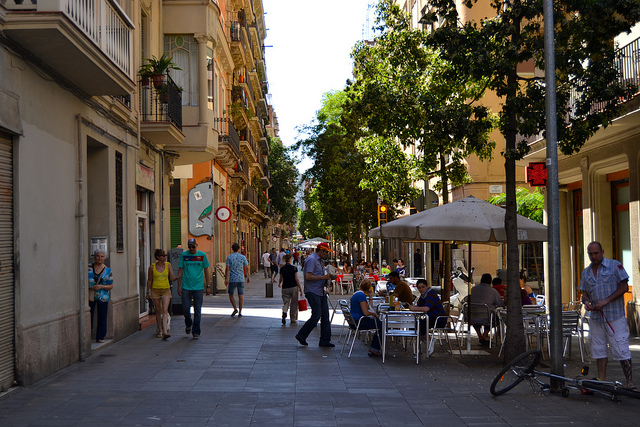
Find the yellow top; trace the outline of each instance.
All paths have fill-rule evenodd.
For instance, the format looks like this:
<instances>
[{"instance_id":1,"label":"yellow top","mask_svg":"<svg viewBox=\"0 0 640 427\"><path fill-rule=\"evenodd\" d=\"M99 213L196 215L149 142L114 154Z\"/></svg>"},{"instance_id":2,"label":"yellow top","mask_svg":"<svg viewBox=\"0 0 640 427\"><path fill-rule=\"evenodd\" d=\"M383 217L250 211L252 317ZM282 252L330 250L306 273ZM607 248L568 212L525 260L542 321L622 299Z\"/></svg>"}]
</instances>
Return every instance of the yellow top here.
<instances>
[{"instance_id":1,"label":"yellow top","mask_svg":"<svg viewBox=\"0 0 640 427\"><path fill-rule=\"evenodd\" d=\"M162 273L158 272L156 268L156 263L152 263L153 271L153 275L152 288L157 289L166 289L170 288L169 275L169 268L167 263L165 263L165 268Z\"/></svg>"}]
</instances>

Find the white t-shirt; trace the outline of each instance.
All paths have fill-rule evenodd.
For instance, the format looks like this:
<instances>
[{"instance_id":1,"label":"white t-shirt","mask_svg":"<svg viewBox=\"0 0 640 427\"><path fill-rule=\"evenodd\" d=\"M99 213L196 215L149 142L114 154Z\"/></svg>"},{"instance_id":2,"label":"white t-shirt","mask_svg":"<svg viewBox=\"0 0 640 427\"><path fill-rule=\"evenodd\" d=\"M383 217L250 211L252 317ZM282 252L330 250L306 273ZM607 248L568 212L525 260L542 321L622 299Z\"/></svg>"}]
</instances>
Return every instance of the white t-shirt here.
<instances>
[{"instance_id":1,"label":"white t-shirt","mask_svg":"<svg viewBox=\"0 0 640 427\"><path fill-rule=\"evenodd\" d=\"M271 263L270 260L270 256L268 252L265 252L262 256L263 266L268 267L270 267Z\"/></svg>"}]
</instances>

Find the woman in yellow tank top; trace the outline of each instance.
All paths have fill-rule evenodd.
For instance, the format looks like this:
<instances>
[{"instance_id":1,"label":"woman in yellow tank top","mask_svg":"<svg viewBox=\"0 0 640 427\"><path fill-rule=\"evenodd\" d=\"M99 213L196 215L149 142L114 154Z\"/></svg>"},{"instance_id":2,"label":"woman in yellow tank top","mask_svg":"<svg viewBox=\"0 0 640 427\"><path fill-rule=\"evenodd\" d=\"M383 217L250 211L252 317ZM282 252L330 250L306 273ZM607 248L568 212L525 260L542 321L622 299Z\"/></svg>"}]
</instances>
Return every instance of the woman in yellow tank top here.
<instances>
[{"instance_id":1,"label":"woman in yellow tank top","mask_svg":"<svg viewBox=\"0 0 640 427\"><path fill-rule=\"evenodd\" d=\"M156 309L156 321L160 328L160 334L157 336L167 340L170 336L167 330L168 309L171 298L171 293L170 282L177 279L174 274L171 265L167 261L167 255L165 251L161 249L156 249L154 255L157 261L150 266L148 271L147 290L147 298L152 298Z\"/></svg>"}]
</instances>

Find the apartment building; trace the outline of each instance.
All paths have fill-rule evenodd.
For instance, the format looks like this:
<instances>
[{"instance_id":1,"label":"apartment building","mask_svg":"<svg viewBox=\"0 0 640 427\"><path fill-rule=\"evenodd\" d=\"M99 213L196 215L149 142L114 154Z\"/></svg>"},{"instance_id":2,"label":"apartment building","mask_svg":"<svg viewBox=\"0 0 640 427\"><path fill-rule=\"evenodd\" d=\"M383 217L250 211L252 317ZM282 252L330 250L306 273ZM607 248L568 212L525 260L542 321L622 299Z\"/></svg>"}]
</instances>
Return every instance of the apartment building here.
<instances>
[{"instance_id":1,"label":"apartment building","mask_svg":"<svg viewBox=\"0 0 640 427\"><path fill-rule=\"evenodd\" d=\"M119 340L139 330L139 319L149 313L144 288L154 249L183 246L194 235L213 262L221 260L231 242L243 238L249 254L259 251L256 244L270 237L268 218L256 192L266 196L270 181L267 167L269 112L263 42L266 32L261 1L107 0L3 0L0 4L0 224L0 387L31 383L86 357L101 344L93 343L87 293L87 267L95 248L107 250L107 263L113 270L114 286L109 307L107 340ZM161 83L144 78L140 73L148 58L160 58L166 52L179 69L167 69ZM224 206L230 207L228 221L216 220L215 211ZM199 203L209 202L202 211L193 214L195 192Z\"/></svg>"},{"instance_id":2,"label":"apartment building","mask_svg":"<svg viewBox=\"0 0 640 427\"><path fill-rule=\"evenodd\" d=\"M640 151L637 146L640 130L638 123L640 101L637 95L620 100L627 110L607 128L599 130L576 155L566 156L559 152L560 215L562 292L563 303L579 299L578 286L581 272L589 262L585 249L589 242L596 240L602 243L606 256L621 261L630 276L630 291L625 296L631 329L636 335L640 333L640 318L637 300L640 291L634 284L640 280L638 261L640 257L640 239L637 232L640 220L638 180L638 162ZM481 162L473 158L467 160L468 170L474 182L451 190L453 200L470 194L486 200L496 189L504 188L504 167L500 153L504 147L504 139L495 132L492 136L497 143L493 161ZM617 54L623 81L640 87L640 71L637 60L640 49L640 29L635 27L630 34L621 34L616 38ZM517 185L525 186L523 171L531 162L546 162L546 140L538 138L530 142L531 153L518 163ZM438 26L438 22L423 24L419 20L431 7L427 0L397 1L412 17L412 24L416 27ZM480 3L471 9L461 8L461 19L467 21L481 19L493 12L488 3ZM474 252L476 267L501 263L503 259L500 252L488 249L485 258L476 258L476 246ZM531 64L523 64L520 73L524 75L542 74L542 70L534 70ZM489 93L483 101L490 105L498 105L499 99ZM548 259L544 255L544 272L542 277L548 277ZM546 243L543 247L546 256Z\"/></svg>"}]
</instances>

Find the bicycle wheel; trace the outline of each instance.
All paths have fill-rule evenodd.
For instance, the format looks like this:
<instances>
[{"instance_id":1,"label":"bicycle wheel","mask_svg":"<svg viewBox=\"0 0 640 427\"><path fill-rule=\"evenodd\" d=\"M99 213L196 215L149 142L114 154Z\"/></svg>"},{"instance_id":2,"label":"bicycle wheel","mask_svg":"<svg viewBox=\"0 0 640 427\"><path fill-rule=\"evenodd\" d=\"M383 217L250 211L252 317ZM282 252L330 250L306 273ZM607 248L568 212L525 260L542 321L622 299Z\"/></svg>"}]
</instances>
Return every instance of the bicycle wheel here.
<instances>
[{"instance_id":1,"label":"bicycle wheel","mask_svg":"<svg viewBox=\"0 0 640 427\"><path fill-rule=\"evenodd\" d=\"M497 396L505 393L513 388L525 379L525 375L533 371L533 370L540 360L541 352L537 350L530 350L518 356L502 369L494 379L490 387L490 393Z\"/></svg>"},{"instance_id":2,"label":"bicycle wheel","mask_svg":"<svg viewBox=\"0 0 640 427\"><path fill-rule=\"evenodd\" d=\"M588 389L601 391L607 393L614 395L621 395L638 399L640 399L640 392L631 390L626 388L616 386L610 383L604 383L596 381L583 381L582 386Z\"/></svg>"}]
</instances>

